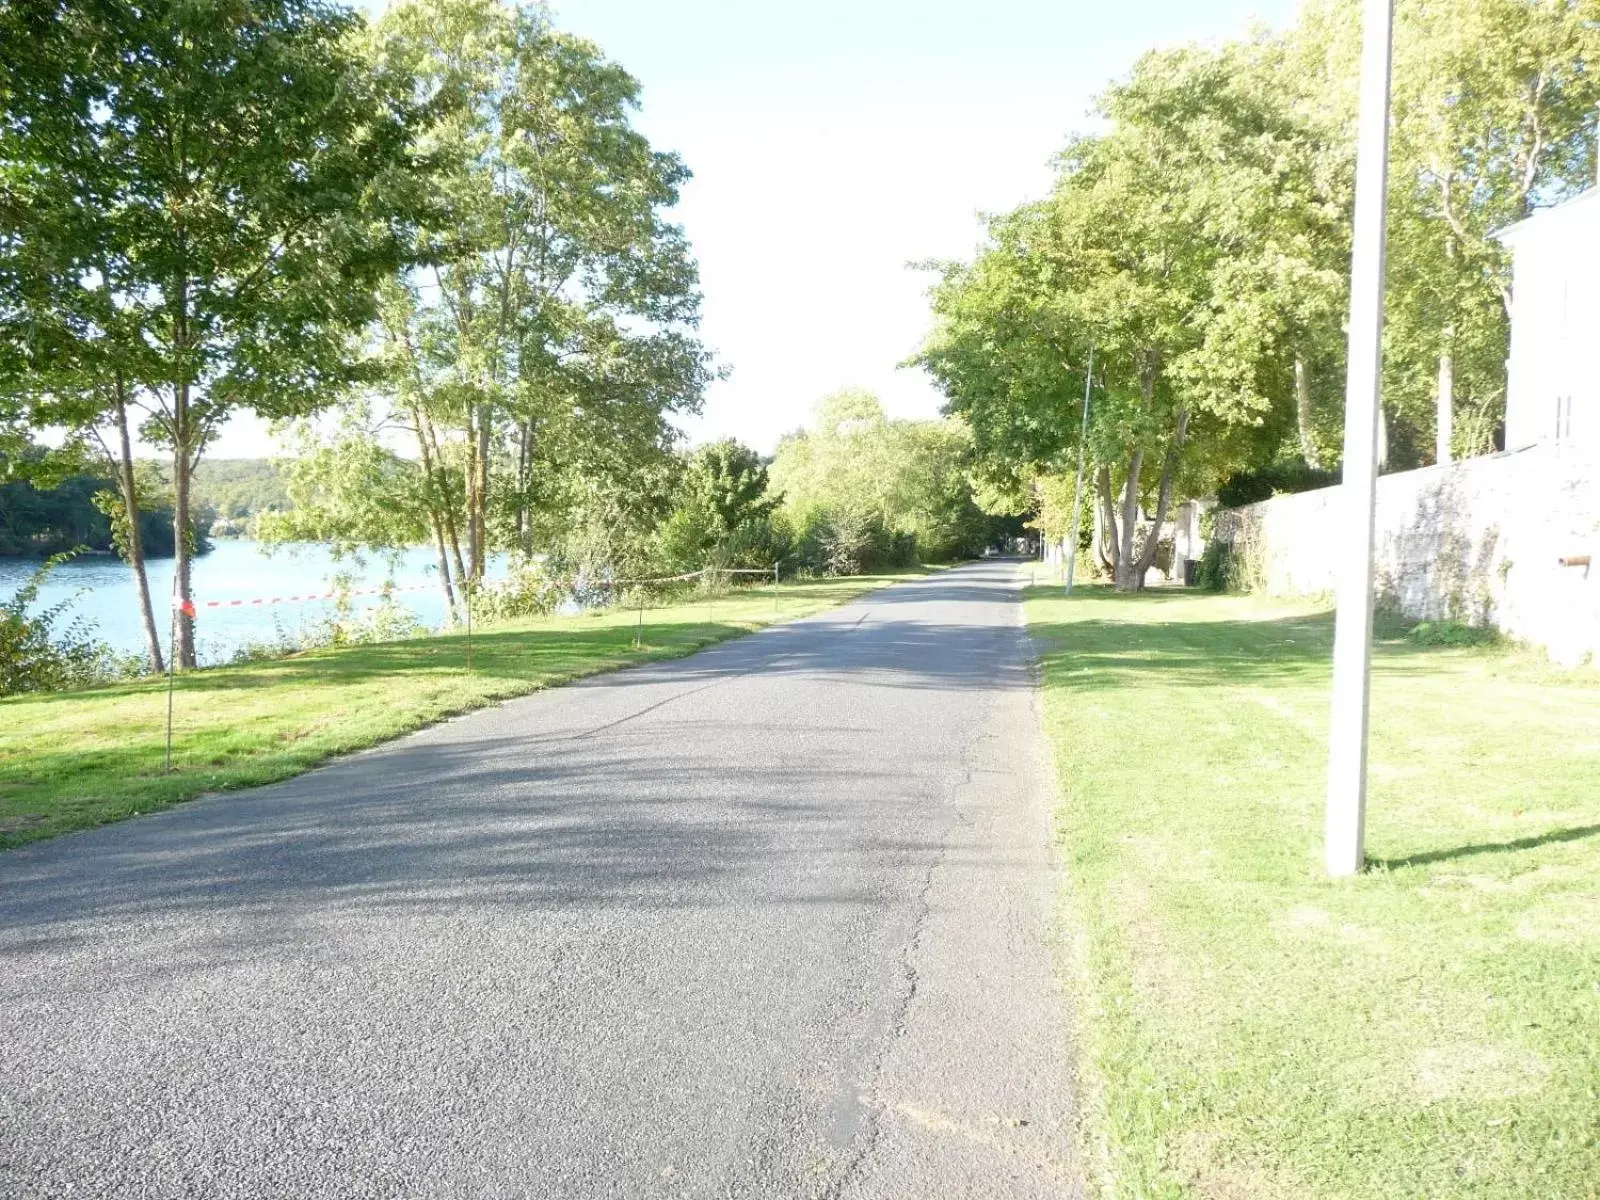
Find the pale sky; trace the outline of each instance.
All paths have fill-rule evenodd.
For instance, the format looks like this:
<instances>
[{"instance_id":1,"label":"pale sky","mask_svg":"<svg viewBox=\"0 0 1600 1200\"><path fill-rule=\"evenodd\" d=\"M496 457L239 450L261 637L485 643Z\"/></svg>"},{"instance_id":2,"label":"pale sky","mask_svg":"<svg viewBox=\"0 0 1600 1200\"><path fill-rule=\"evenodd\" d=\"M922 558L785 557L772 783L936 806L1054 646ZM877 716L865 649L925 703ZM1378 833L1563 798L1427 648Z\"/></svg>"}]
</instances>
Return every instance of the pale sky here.
<instances>
[{"instance_id":1,"label":"pale sky","mask_svg":"<svg viewBox=\"0 0 1600 1200\"><path fill-rule=\"evenodd\" d=\"M708 392L704 413L685 426L695 442L731 435L767 453L784 432L806 424L818 399L844 386L878 392L893 416L935 416L940 399L920 371L896 367L917 348L928 327L927 276L906 266L917 259L968 257L981 239L980 213L1005 210L1048 190L1051 160L1072 131L1089 131L1091 99L1150 47L1192 40L1218 40L1245 32L1254 19L1278 26L1291 17L1296 0L825 0L783 6L759 0L556 0L558 25L595 41L642 82L638 125L658 148L676 150L695 174L676 213L699 259L705 298L702 337L732 373ZM238 420L210 452L217 457L270 454L273 447L258 423Z\"/></svg>"}]
</instances>

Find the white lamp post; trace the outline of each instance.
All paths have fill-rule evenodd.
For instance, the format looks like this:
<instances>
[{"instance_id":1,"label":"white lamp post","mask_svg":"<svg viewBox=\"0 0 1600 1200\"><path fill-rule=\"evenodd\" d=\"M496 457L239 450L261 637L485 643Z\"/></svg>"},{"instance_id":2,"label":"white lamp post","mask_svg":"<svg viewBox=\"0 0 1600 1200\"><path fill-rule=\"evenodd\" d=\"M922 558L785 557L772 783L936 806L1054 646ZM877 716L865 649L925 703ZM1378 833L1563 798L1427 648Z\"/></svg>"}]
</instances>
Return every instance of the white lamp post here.
<instances>
[{"instance_id":1,"label":"white lamp post","mask_svg":"<svg viewBox=\"0 0 1600 1200\"><path fill-rule=\"evenodd\" d=\"M1087 366L1079 454L1072 520L1066 549L1068 553L1065 584L1065 592L1070 595L1073 587L1084 483L1086 444L1095 349L1091 344Z\"/></svg>"},{"instance_id":2,"label":"white lamp post","mask_svg":"<svg viewBox=\"0 0 1600 1200\"><path fill-rule=\"evenodd\" d=\"M1374 518L1385 277L1388 153L1394 0L1365 0L1365 10L1349 327L1343 470L1337 543L1337 601L1326 822L1326 864L1330 876L1347 876L1363 868L1373 597Z\"/></svg>"}]
</instances>

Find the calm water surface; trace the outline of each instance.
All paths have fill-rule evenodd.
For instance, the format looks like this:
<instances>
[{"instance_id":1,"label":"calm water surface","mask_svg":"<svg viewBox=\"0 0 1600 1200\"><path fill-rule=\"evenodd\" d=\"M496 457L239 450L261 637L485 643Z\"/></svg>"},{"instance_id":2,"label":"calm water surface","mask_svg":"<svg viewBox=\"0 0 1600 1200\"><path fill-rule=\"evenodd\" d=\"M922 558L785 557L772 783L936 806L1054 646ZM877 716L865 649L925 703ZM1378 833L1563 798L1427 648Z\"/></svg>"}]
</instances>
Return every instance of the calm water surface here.
<instances>
[{"instance_id":1,"label":"calm water surface","mask_svg":"<svg viewBox=\"0 0 1600 1200\"><path fill-rule=\"evenodd\" d=\"M432 629L446 623L446 610L432 549L416 547L395 556L368 556L363 566L348 558L336 562L325 545L311 544L275 546L270 553L255 541L218 539L212 552L194 560L193 588L198 610L196 629L198 657L203 664L226 662L245 644L293 637L332 615L334 602L321 601L229 608L206 608L205 601L279 597L329 591L335 574L352 574L356 589L379 587L391 580L396 587L431 586L394 597ZM145 648L132 569L115 557L83 557L58 567L41 593L38 608L71 599L73 615L82 615L93 625L93 635L122 652L141 654ZM168 642L174 560L158 558L146 565L163 646ZM39 565L38 560L0 558L0 595L9 597ZM381 596L352 597L352 605L360 611L378 606Z\"/></svg>"}]
</instances>

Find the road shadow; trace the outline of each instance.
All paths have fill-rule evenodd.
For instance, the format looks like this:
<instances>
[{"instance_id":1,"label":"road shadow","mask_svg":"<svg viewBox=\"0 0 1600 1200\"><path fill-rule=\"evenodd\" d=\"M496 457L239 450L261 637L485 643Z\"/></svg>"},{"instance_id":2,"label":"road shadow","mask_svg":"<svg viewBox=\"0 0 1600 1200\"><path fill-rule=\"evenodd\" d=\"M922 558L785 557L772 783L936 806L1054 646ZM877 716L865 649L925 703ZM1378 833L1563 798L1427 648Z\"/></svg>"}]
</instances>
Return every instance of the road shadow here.
<instances>
[{"instance_id":1,"label":"road shadow","mask_svg":"<svg viewBox=\"0 0 1600 1200\"><path fill-rule=\"evenodd\" d=\"M877 593L850 607L717 645L691 657L589 678L572 686L590 693L522 732L497 736L506 721L454 734L441 727L276 784L183 805L158 815L0 854L0 958L68 947L121 920L162 922L225 912L250 924L150 972L276 951L311 914L457 910L463 905L519 911L730 905L759 895L772 904L871 906L885 902L865 881L858 892L793 876L795 862L845 860L832 879L881 877L886 860L930 861L944 843L923 809L933 771L955 744L939 728L897 727L886 752L883 729L857 714L878 712L877 701L843 701L843 689L888 688L916 707L921 693L998 693L1032 686L1025 634L1014 622L1014 590L953 582L914 585L934 606L982 599L997 610L961 624L947 607L923 608ZM664 706L719 683L752 677L805 680L814 702L769 714L736 712L713 724L677 718ZM477 638L482 672L516 674L579 649L632 653L632 628L564 632L560 639L503 632ZM396 642L335 661L350 680L383 679L398 671L428 671L435 647ZM249 678L311 682L317 662L264 663L221 682L225 688L251 686ZM109 777L150 765L150 746L121 762L115 749L96 750L93 765ZM84 761L80 751L32 755L29 770L57 779ZM190 676L179 702L202 703L213 682ZM562 711L607 713L598 724L569 728ZM855 798L877 797L869 814Z\"/></svg>"}]
</instances>

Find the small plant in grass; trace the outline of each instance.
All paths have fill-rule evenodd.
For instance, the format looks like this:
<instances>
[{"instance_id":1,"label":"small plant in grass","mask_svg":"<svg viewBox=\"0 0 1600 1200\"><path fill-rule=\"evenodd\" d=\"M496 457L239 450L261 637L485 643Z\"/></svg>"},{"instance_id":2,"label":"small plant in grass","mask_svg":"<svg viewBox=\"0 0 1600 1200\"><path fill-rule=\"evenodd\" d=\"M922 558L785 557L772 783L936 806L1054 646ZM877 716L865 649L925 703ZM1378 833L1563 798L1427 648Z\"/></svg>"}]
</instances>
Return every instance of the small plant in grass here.
<instances>
[{"instance_id":1,"label":"small plant in grass","mask_svg":"<svg viewBox=\"0 0 1600 1200\"><path fill-rule=\"evenodd\" d=\"M473 599L473 615L475 620L483 624L520 618L546 616L555 611L572 596L572 581L559 578L551 571L547 560L521 558L514 561L504 578L480 587Z\"/></svg>"},{"instance_id":2,"label":"small plant in grass","mask_svg":"<svg viewBox=\"0 0 1600 1200\"><path fill-rule=\"evenodd\" d=\"M1504 640L1502 635L1492 627L1470 625L1452 620L1424 621L1414 624L1405 633L1406 640L1421 646L1456 647L1497 645Z\"/></svg>"}]
</instances>

